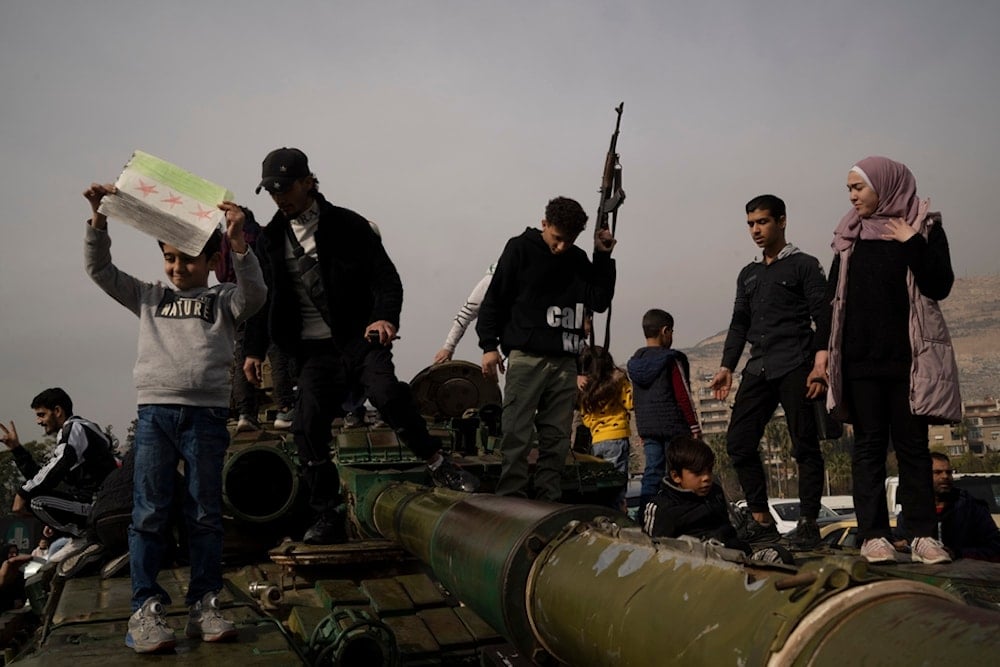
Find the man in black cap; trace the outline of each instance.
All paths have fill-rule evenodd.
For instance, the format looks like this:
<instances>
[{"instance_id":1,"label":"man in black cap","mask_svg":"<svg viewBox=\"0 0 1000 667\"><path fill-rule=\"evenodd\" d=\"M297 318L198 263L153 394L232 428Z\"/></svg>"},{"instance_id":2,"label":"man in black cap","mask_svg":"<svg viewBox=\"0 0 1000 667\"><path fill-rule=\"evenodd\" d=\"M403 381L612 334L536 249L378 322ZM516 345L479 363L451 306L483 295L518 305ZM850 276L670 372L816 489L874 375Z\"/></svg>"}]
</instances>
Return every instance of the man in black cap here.
<instances>
[{"instance_id":1,"label":"man in black cap","mask_svg":"<svg viewBox=\"0 0 1000 667\"><path fill-rule=\"evenodd\" d=\"M475 491L479 480L441 456L439 442L428 433L424 419L415 408L408 385L396 379L390 348L398 330L403 288L396 269L368 221L355 212L332 205L318 192L318 183L302 150L284 147L270 152L263 162L262 180L256 190L266 189L279 209L258 239L258 252L269 289L268 302L247 325L245 373L251 382L260 385L261 365L270 341L299 360L299 398L292 430L310 491L310 503L317 521L306 531L303 541L312 544L333 544L346 539L338 473L330 458L330 425L337 411L352 390L359 386L400 438L414 453L426 460L434 484L464 491Z\"/></svg>"}]
</instances>

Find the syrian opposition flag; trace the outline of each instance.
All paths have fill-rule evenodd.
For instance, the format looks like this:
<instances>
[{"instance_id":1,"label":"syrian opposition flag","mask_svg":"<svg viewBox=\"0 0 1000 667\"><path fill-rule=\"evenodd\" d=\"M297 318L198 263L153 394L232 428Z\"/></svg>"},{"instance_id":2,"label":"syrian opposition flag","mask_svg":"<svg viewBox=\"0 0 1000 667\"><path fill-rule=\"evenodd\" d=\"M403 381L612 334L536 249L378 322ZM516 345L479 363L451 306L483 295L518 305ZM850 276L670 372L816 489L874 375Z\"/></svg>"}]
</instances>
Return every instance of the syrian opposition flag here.
<instances>
[{"instance_id":1,"label":"syrian opposition flag","mask_svg":"<svg viewBox=\"0 0 1000 667\"><path fill-rule=\"evenodd\" d=\"M136 150L115 183L117 193L103 197L99 213L122 221L159 240L174 246L186 255L197 256L214 230L224 221L225 213L216 207L222 201L234 199L233 193L220 186L200 178L189 172L147 153Z\"/></svg>"}]
</instances>

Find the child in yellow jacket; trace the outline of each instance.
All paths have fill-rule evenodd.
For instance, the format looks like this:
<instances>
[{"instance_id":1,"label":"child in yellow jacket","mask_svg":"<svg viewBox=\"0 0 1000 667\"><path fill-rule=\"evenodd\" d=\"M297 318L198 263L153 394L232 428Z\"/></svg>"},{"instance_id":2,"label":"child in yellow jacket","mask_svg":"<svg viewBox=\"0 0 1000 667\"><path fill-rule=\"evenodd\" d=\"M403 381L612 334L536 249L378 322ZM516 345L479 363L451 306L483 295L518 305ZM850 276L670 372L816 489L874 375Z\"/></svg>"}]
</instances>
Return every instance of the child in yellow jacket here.
<instances>
[{"instance_id":1,"label":"child in yellow jacket","mask_svg":"<svg viewBox=\"0 0 1000 667\"><path fill-rule=\"evenodd\" d=\"M582 422L590 430L594 454L612 463L618 470L627 475L630 446L630 413L633 407L632 390L631 385L624 371L616 366L610 353L600 346L586 348L581 356L581 364L586 380L580 394L579 409ZM624 511L625 493L624 487L615 505Z\"/></svg>"}]
</instances>

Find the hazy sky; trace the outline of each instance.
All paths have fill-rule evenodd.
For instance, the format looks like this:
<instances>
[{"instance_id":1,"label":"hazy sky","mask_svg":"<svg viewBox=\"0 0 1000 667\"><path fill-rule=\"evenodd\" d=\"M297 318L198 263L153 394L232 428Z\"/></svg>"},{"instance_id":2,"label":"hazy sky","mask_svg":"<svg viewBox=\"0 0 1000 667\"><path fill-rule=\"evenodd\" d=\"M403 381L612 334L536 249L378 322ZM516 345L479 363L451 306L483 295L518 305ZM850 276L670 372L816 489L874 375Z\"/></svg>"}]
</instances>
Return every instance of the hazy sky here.
<instances>
[{"instance_id":1,"label":"hazy sky","mask_svg":"<svg viewBox=\"0 0 1000 667\"><path fill-rule=\"evenodd\" d=\"M859 158L880 153L907 163L916 175L920 192L943 214L958 275L995 273L1000 240L996 203L1000 180L1000 4L993 1L787 2L519 2L69 2L0 0L0 199L4 204L0 258L0 419L17 422L23 441L40 437L28 404L43 387L61 385L74 397L78 413L124 432L136 409L132 377L138 321L91 282L82 269L83 226L90 210L80 193L92 180L113 181L134 149L142 149L228 187L264 221L275 212L270 197L253 195L264 154L279 145L303 148L329 199L377 221L404 282L405 300L396 359L400 377L407 380L431 361L464 298L510 237L539 222L547 199L560 194L578 199L592 214L616 104L626 102L619 145L628 199L620 212L612 352L621 363L642 343L638 320L648 307L665 307L677 318L675 345L688 347L728 326L737 272L757 252L746 230L743 204L758 193L773 192L787 200L789 240L829 264L831 230L847 208L845 173ZM156 242L112 220L113 253L118 266L145 280L165 279ZM479 362L475 336L467 335L456 356Z\"/></svg>"}]
</instances>

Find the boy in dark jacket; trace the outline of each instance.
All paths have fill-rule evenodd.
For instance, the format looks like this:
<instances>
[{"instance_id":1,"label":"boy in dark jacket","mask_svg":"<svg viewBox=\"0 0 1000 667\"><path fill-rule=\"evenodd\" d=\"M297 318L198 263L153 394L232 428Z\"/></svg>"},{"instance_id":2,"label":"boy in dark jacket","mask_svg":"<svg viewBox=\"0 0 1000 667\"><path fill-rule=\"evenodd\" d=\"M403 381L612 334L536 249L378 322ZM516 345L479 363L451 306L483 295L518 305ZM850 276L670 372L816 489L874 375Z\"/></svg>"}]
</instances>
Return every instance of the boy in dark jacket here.
<instances>
[{"instance_id":1,"label":"boy in dark jacket","mask_svg":"<svg viewBox=\"0 0 1000 667\"><path fill-rule=\"evenodd\" d=\"M709 446L700 440L683 434L671 440L667 455L668 474L663 480L658 494L648 502L644 511L643 530L653 537L677 537L683 534L705 539L715 539L730 548L744 550L747 545L738 539L737 533L730 520L728 506L723 489L713 478L714 454Z\"/></svg>"},{"instance_id":2,"label":"boy in dark jacket","mask_svg":"<svg viewBox=\"0 0 1000 667\"><path fill-rule=\"evenodd\" d=\"M609 254L616 243L609 230L600 230L595 238L592 263L584 251L573 244L586 225L587 216L578 202L559 196L548 203L540 228L527 228L524 233L509 240L501 256L479 312L477 327L484 376L495 379L498 372L505 372L498 347L509 356L502 420L502 471L495 493L503 495L527 496L528 458L534 429L538 434L538 457L534 478L535 496L541 499L557 501L561 494L560 476L570 445L569 435L577 392L577 357L584 339L583 325L587 309L602 312L610 306L615 284L615 265Z\"/></svg>"},{"instance_id":3,"label":"boy in dark jacket","mask_svg":"<svg viewBox=\"0 0 1000 667\"><path fill-rule=\"evenodd\" d=\"M722 487L714 480L713 473L715 454L706 443L688 435L681 435L671 440L667 455L668 474L663 480L659 492L643 509L643 530L652 537L676 537L686 535L705 540L719 541L724 547L741 551L753 561L792 564L794 559L787 550L777 544L753 545L742 539L732 522L728 504Z\"/></svg>"},{"instance_id":4,"label":"boy in dark jacket","mask_svg":"<svg viewBox=\"0 0 1000 667\"><path fill-rule=\"evenodd\" d=\"M660 309L651 309L643 315L642 326L647 345L635 353L626 366L632 383L637 432L643 441L646 462L640 492L640 510L657 492L666 472L666 444L679 435L701 436L701 431L689 389L689 362L682 352L671 349L674 320L670 314Z\"/></svg>"}]
</instances>

